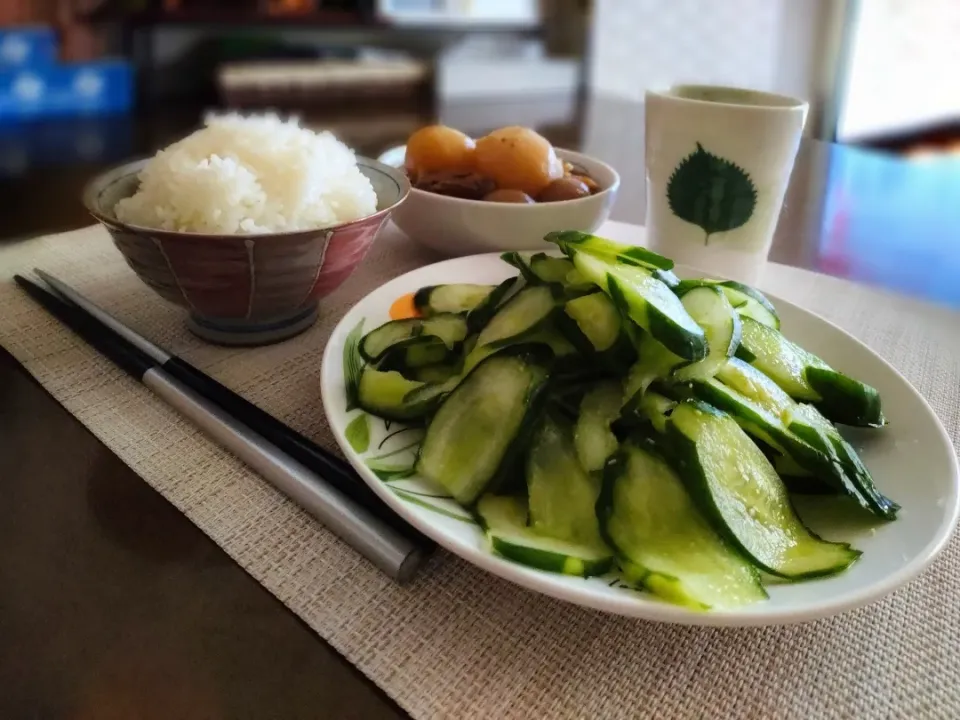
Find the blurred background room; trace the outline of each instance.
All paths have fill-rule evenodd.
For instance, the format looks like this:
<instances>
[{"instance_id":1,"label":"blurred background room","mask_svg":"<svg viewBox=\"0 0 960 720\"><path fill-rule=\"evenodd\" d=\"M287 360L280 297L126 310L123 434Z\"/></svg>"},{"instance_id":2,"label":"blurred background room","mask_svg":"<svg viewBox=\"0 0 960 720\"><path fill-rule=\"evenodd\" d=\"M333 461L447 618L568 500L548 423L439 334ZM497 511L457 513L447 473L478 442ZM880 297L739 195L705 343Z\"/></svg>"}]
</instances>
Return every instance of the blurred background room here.
<instances>
[{"instance_id":1,"label":"blurred background room","mask_svg":"<svg viewBox=\"0 0 960 720\"><path fill-rule=\"evenodd\" d=\"M877 243L890 202L960 207L957 166L960 155L960 4L954 0L671 0L276 0L5 0L0 6L0 192L3 199L3 238L18 237L78 227L88 221L79 198L84 182L113 163L150 153L196 128L207 110L230 108L293 111L318 128L329 128L360 153L374 157L422 125L438 120L477 136L506 123L532 126L557 145L580 149L616 164L624 180L614 220L644 221L643 96L646 89L684 81L738 85L796 95L812 103L807 128L812 150L800 154L782 222L798 233L814 226L823 239L812 262L842 268L861 243ZM960 224L959 220L931 229L928 252L933 256ZM836 155L834 144L861 146L871 152ZM927 164L921 180L903 171L904 163ZM856 177L857 198L844 193ZM896 272L891 268L861 268L862 272Z\"/></svg>"}]
</instances>

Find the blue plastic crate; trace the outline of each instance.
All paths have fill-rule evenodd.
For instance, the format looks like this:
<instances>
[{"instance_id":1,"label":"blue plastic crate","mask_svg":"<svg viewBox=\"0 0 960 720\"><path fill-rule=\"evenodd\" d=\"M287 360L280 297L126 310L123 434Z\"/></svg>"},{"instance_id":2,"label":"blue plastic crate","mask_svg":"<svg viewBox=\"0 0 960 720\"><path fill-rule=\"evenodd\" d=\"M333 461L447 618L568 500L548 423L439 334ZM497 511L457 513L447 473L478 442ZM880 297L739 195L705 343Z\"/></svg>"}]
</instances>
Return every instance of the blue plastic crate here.
<instances>
[{"instance_id":1,"label":"blue plastic crate","mask_svg":"<svg viewBox=\"0 0 960 720\"><path fill-rule=\"evenodd\" d=\"M23 26L21 27L0 27L0 70L45 67L55 64L57 59L57 38L53 29L45 26Z\"/></svg>"},{"instance_id":2,"label":"blue plastic crate","mask_svg":"<svg viewBox=\"0 0 960 720\"><path fill-rule=\"evenodd\" d=\"M134 119L127 115L116 114L101 116L58 118L0 125L0 178L16 177L36 168L82 164L103 165L124 160L134 152Z\"/></svg>"},{"instance_id":3,"label":"blue plastic crate","mask_svg":"<svg viewBox=\"0 0 960 720\"><path fill-rule=\"evenodd\" d=\"M7 71L0 71L0 123L38 118L79 115L93 115L124 112L130 109L133 103L133 73L131 65L124 61L108 61L102 61Z\"/></svg>"}]
</instances>

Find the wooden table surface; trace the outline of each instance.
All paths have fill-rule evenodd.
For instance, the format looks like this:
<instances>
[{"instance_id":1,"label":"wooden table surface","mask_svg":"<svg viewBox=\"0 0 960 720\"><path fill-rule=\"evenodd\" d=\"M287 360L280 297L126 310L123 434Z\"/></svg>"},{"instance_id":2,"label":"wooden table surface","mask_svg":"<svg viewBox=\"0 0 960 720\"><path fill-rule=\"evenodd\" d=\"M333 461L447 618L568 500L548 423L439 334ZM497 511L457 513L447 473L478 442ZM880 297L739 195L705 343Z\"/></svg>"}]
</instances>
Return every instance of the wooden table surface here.
<instances>
[{"instance_id":1,"label":"wooden table surface","mask_svg":"<svg viewBox=\"0 0 960 720\"><path fill-rule=\"evenodd\" d=\"M404 713L240 568L172 506L132 472L34 382L7 352L0 353L0 718L385 718L405 717ZM960 308L960 162L956 159L912 159L810 141L803 142L771 255L772 260L872 284ZM84 182L107 166L130 156L149 154L197 126L201 111L186 109L140 118L64 122L0 133L0 243L29 242L25 237L84 226L90 222L78 199ZM437 117L476 135L505 124L533 125L558 144L582 149L614 164L623 174L623 187L612 220L644 222L643 106L600 97L581 103L550 97L524 101L460 102L438 107L307 113L312 124L331 127L362 154L375 155Z\"/></svg>"}]
</instances>

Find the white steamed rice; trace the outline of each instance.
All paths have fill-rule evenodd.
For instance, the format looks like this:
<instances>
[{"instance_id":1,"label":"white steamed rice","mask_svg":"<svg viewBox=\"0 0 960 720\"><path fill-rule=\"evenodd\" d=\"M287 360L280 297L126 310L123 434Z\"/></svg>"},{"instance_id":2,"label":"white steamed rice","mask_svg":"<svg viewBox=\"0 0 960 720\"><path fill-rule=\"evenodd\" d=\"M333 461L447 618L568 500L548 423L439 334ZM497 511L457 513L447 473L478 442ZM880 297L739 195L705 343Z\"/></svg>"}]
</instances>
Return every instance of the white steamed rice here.
<instances>
[{"instance_id":1,"label":"white steamed rice","mask_svg":"<svg viewBox=\"0 0 960 720\"><path fill-rule=\"evenodd\" d=\"M376 211L377 197L369 180L359 171L353 152L329 132L316 132L299 126L297 118L285 121L273 114L246 116L232 114L207 117L205 127L156 154L141 171L139 191L117 203L114 210L119 221L142 226L178 231L224 234L251 234L321 228L367 216Z\"/></svg>"}]
</instances>

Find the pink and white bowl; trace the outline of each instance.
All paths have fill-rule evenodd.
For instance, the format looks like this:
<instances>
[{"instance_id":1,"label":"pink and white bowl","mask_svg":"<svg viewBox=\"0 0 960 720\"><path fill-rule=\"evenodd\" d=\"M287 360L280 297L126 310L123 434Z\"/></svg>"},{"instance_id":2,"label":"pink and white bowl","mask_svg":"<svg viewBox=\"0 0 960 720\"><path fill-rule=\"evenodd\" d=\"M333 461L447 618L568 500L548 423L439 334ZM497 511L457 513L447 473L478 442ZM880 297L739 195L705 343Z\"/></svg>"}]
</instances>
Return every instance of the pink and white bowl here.
<instances>
[{"instance_id":1,"label":"pink and white bowl","mask_svg":"<svg viewBox=\"0 0 960 720\"><path fill-rule=\"evenodd\" d=\"M119 222L112 210L118 201L133 194L138 186L138 174L147 160L131 162L100 175L87 186L82 199L90 213L108 229L115 244L137 276L163 298L189 310L188 328L202 339L223 345L256 345L277 342L307 330L318 318L318 301L333 292L358 266L395 208L406 199L411 187L403 171L374 160L356 157L361 172L370 179L378 199L377 212L367 217L323 229L251 235L230 235L164 231Z\"/></svg>"}]
</instances>

